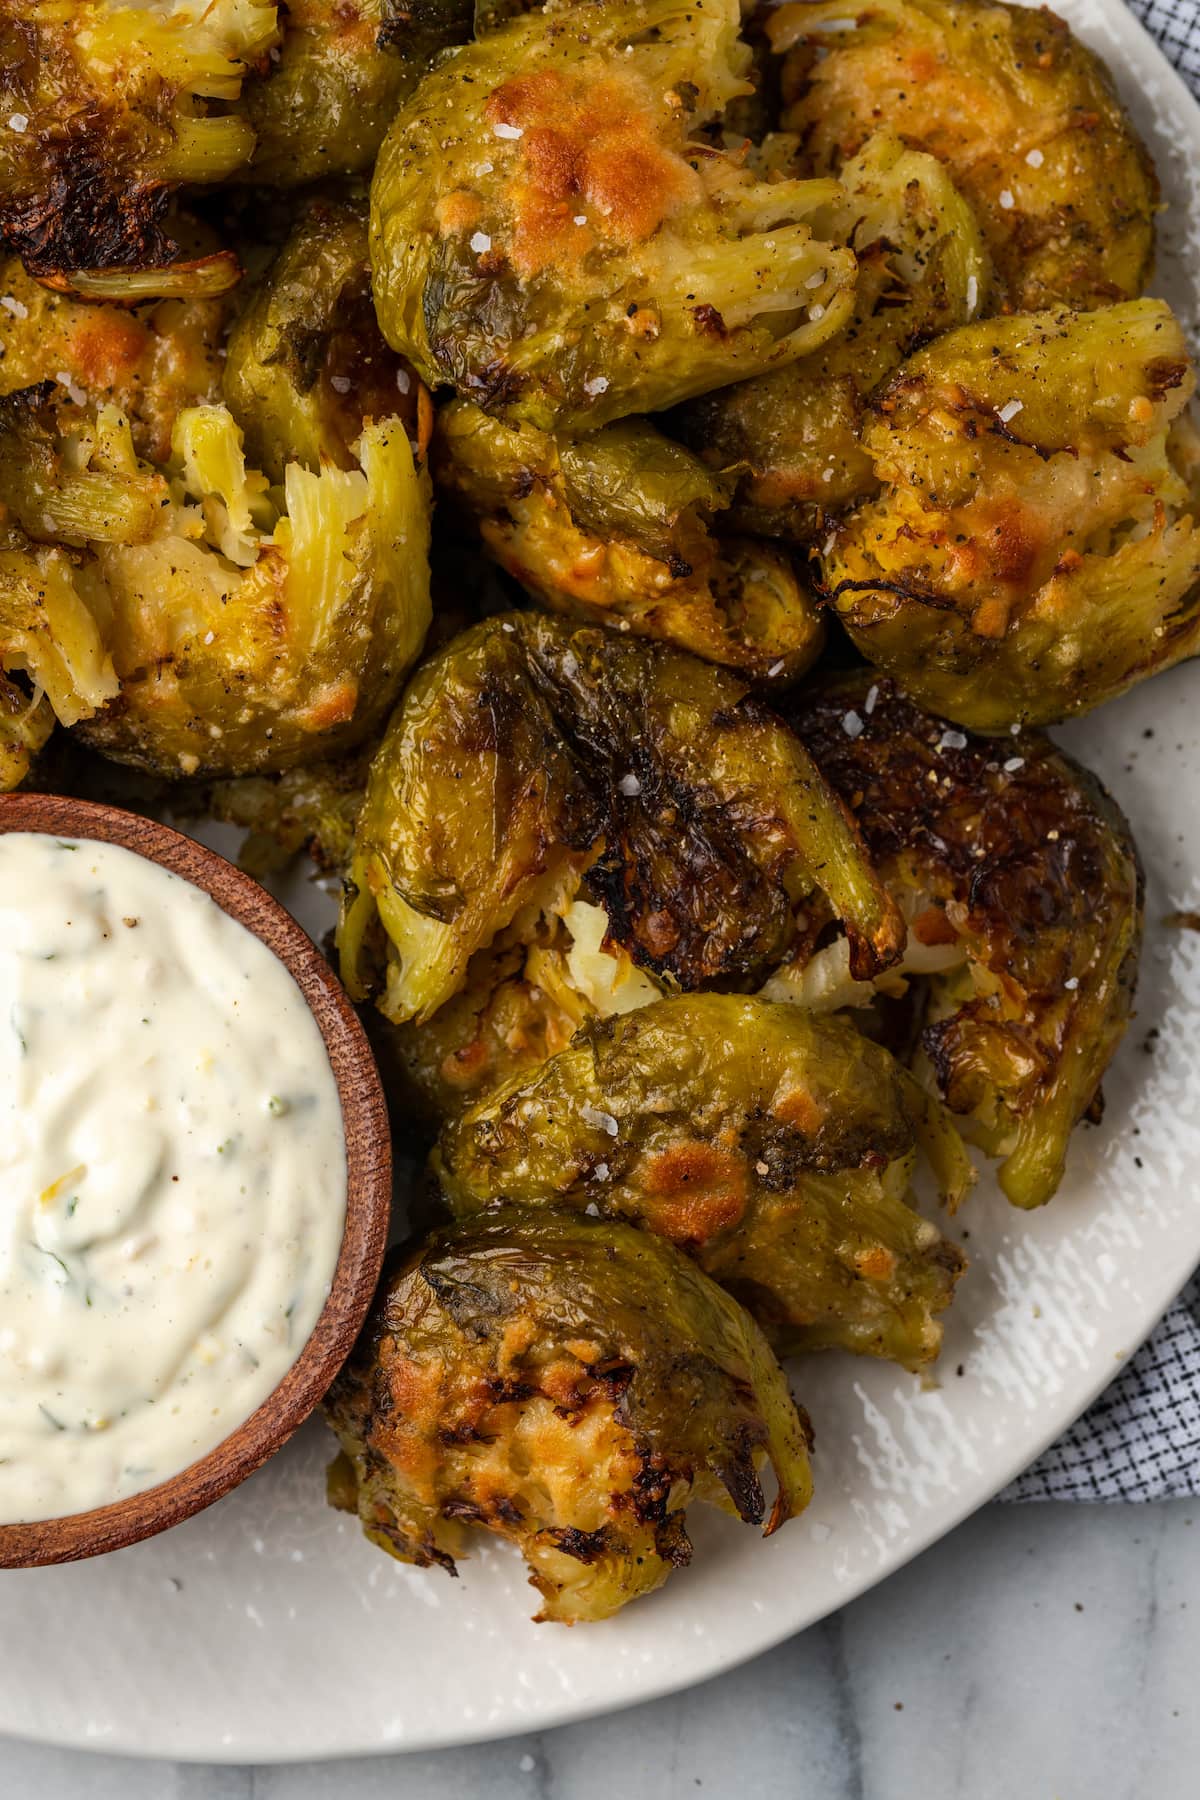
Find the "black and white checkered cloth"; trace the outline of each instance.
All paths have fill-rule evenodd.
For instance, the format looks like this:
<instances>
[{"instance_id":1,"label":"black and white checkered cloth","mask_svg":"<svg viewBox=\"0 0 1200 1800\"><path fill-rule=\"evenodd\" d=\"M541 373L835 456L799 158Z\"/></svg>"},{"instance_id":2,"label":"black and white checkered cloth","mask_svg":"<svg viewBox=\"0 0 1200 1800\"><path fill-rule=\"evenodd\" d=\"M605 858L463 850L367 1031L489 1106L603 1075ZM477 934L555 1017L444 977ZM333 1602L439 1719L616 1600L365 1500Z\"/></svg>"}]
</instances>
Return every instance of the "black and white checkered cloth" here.
<instances>
[{"instance_id":1,"label":"black and white checkered cloth","mask_svg":"<svg viewBox=\"0 0 1200 1800\"><path fill-rule=\"evenodd\" d=\"M1169 61L1173 63L1195 94L1200 98L1200 10L1194 0L1129 0L1131 9L1157 42Z\"/></svg>"},{"instance_id":2,"label":"black and white checkered cloth","mask_svg":"<svg viewBox=\"0 0 1200 1800\"><path fill-rule=\"evenodd\" d=\"M1139 1501L1200 1495L1200 1279L1191 1282L1146 1343L1092 1408L1001 1495L1004 1500Z\"/></svg>"},{"instance_id":3,"label":"black and white checkered cloth","mask_svg":"<svg viewBox=\"0 0 1200 1800\"><path fill-rule=\"evenodd\" d=\"M1194 1278L1147 1342L1092 1408L1000 1496L1004 1500L1139 1501L1200 1495L1200 1276ZM1195 0L1128 0L1132 10L1185 79L1194 94L1200 99L1200 4Z\"/></svg>"}]
</instances>

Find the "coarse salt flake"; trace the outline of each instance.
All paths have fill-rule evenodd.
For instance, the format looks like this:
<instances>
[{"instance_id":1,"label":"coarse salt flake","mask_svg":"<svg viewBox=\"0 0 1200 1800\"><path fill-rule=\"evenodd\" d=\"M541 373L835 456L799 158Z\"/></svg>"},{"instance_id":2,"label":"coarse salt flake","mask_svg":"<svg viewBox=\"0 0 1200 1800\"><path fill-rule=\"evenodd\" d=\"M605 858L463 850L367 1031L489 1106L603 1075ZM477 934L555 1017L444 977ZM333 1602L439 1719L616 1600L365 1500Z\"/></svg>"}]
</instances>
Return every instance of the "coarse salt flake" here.
<instances>
[{"instance_id":1,"label":"coarse salt flake","mask_svg":"<svg viewBox=\"0 0 1200 1800\"><path fill-rule=\"evenodd\" d=\"M868 716L871 715L877 703L879 694L879 689L877 684L873 684L867 694L865 701L865 711Z\"/></svg>"},{"instance_id":2,"label":"coarse salt flake","mask_svg":"<svg viewBox=\"0 0 1200 1800\"><path fill-rule=\"evenodd\" d=\"M8 128L18 134L25 132L29 123L28 115L16 111L8 120Z\"/></svg>"},{"instance_id":3,"label":"coarse salt flake","mask_svg":"<svg viewBox=\"0 0 1200 1800\"><path fill-rule=\"evenodd\" d=\"M1004 188L999 195L999 203L1001 207L1006 210L1011 210L1014 206L1014 196L1010 190Z\"/></svg>"},{"instance_id":4,"label":"coarse salt flake","mask_svg":"<svg viewBox=\"0 0 1200 1800\"><path fill-rule=\"evenodd\" d=\"M1044 154L1040 149L1034 148L1029 151L1025 158L1027 165L1035 169L1040 168L1044 162Z\"/></svg>"},{"instance_id":5,"label":"coarse salt flake","mask_svg":"<svg viewBox=\"0 0 1200 1800\"><path fill-rule=\"evenodd\" d=\"M997 416L1002 423L1007 423L1023 410L1023 402L1016 399L1012 399L999 409Z\"/></svg>"},{"instance_id":6,"label":"coarse salt flake","mask_svg":"<svg viewBox=\"0 0 1200 1800\"><path fill-rule=\"evenodd\" d=\"M767 676L772 679L782 673L785 667L785 660L780 658L767 668Z\"/></svg>"},{"instance_id":7,"label":"coarse salt flake","mask_svg":"<svg viewBox=\"0 0 1200 1800\"><path fill-rule=\"evenodd\" d=\"M809 276L806 280L804 286L811 291L822 286L826 279L826 273L823 269Z\"/></svg>"},{"instance_id":8,"label":"coarse salt flake","mask_svg":"<svg viewBox=\"0 0 1200 1800\"><path fill-rule=\"evenodd\" d=\"M640 794L642 790L642 785L639 778L634 773L630 772L621 777L618 783L619 792L628 797L634 797Z\"/></svg>"},{"instance_id":9,"label":"coarse salt flake","mask_svg":"<svg viewBox=\"0 0 1200 1800\"><path fill-rule=\"evenodd\" d=\"M352 384L349 378L344 376L330 376L330 385L335 392L343 395L350 392Z\"/></svg>"},{"instance_id":10,"label":"coarse salt flake","mask_svg":"<svg viewBox=\"0 0 1200 1800\"><path fill-rule=\"evenodd\" d=\"M857 738L864 731L864 723L857 711L851 710L844 715L841 722L844 731L849 738Z\"/></svg>"},{"instance_id":11,"label":"coarse salt flake","mask_svg":"<svg viewBox=\"0 0 1200 1800\"><path fill-rule=\"evenodd\" d=\"M592 397L602 394L607 390L610 384L607 378L603 376L598 376L587 379L583 384L583 389L586 394Z\"/></svg>"},{"instance_id":12,"label":"coarse salt flake","mask_svg":"<svg viewBox=\"0 0 1200 1800\"><path fill-rule=\"evenodd\" d=\"M815 323L820 321L825 315L825 308L821 303L816 303L809 308L809 320Z\"/></svg>"},{"instance_id":13,"label":"coarse salt flake","mask_svg":"<svg viewBox=\"0 0 1200 1800\"><path fill-rule=\"evenodd\" d=\"M587 214L573 215L573 223L577 226L583 226L587 224Z\"/></svg>"},{"instance_id":14,"label":"coarse salt flake","mask_svg":"<svg viewBox=\"0 0 1200 1800\"><path fill-rule=\"evenodd\" d=\"M599 1180L608 1180L610 1173L610 1169L607 1162L600 1162L595 1167L594 1173Z\"/></svg>"},{"instance_id":15,"label":"coarse salt flake","mask_svg":"<svg viewBox=\"0 0 1200 1800\"><path fill-rule=\"evenodd\" d=\"M1070 977L1064 983L1065 989L1072 991L1076 990L1080 986L1078 977Z\"/></svg>"},{"instance_id":16,"label":"coarse salt flake","mask_svg":"<svg viewBox=\"0 0 1200 1800\"><path fill-rule=\"evenodd\" d=\"M1017 756L1009 759L1004 762L1003 767L1004 772L1009 773L1013 773L1024 766L1025 758Z\"/></svg>"},{"instance_id":17,"label":"coarse salt flake","mask_svg":"<svg viewBox=\"0 0 1200 1800\"><path fill-rule=\"evenodd\" d=\"M580 1107L580 1114L585 1124L602 1129L609 1135L615 1137L618 1132L618 1121L613 1115L586 1102Z\"/></svg>"},{"instance_id":18,"label":"coarse salt flake","mask_svg":"<svg viewBox=\"0 0 1200 1800\"><path fill-rule=\"evenodd\" d=\"M493 134L498 138L505 140L514 141L519 139L524 135L523 128L498 121L493 127Z\"/></svg>"},{"instance_id":19,"label":"coarse salt flake","mask_svg":"<svg viewBox=\"0 0 1200 1800\"><path fill-rule=\"evenodd\" d=\"M396 370L396 386L399 392L406 394L410 391L411 385L411 379L407 371L402 368Z\"/></svg>"},{"instance_id":20,"label":"coarse salt flake","mask_svg":"<svg viewBox=\"0 0 1200 1800\"><path fill-rule=\"evenodd\" d=\"M23 319L28 318L28 308L20 301L11 295L0 296L0 305L16 318Z\"/></svg>"},{"instance_id":21,"label":"coarse salt flake","mask_svg":"<svg viewBox=\"0 0 1200 1800\"><path fill-rule=\"evenodd\" d=\"M490 250L492 243L491 237L483 231L476 231L469 241L471 249L478 254L482 254Z\"/></svg>"},{"instance_id":22,"label":"coarse salt flake","mask_svg":"<svg viewBox=\"0 0 1200 1800\"><path fill-rule=\"evenodd\" d=\"M968 317L972 317L977 308L978 300L978 281L976 276L972 275L968 279L966 287L966 300Z\"/></svg>"},{"instance_id":23,"label":"coarse salt flake","mask_svg":"<svg viewBox=\"0 0 1200 1800\"><path fill-rule=\"evenodd\" d=\"M949 749L960 750L966 748L968 740L965 734L955 729L947 729L942 732L937 745L938 750Z\"/></svg>"},{"instance_id":24,"label":"coarse salt flake","mask_svg":"<svg viewBox=\"0 0 1200 1800\"><path fill-rule=\"evenodd\" d=\"M69 371L56 372L55 379L67 392L72 402L77 405L84 405L87 399L86 391L74 382Z\"/></svg>"}]
</instances>

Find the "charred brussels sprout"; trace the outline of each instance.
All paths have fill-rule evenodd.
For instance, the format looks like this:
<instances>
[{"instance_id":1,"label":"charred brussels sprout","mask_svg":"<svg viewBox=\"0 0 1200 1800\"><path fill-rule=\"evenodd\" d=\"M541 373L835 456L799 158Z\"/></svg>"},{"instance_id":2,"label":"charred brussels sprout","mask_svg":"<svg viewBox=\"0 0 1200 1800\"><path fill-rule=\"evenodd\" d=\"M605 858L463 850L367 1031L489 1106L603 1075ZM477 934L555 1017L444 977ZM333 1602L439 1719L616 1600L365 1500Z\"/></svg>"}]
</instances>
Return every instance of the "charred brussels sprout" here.
<instances>
[{"instance_id":1,"label":"charred brussels sprout","mask_svg":"<svg viewBox=\"0 0 1200 1800\"><path fill-rule=\"evenodd\" d=\"M785 555L747 539L717 539L709 529L713 517L728 505L732 483L712 474L688 451L664 438L647 420L621 420L582 440L561 443L529 426L513 430L468 403L455 401L439 413L435 466L441 488L458 499L476 520L484 543L502 566L552 610L594 619L622 621L639 634L672 643L712 661L743 670L756 679L792 680L812 664L825 641L820 612Z\"/></svg>"},{"instance_id":2,"label":"charred brussels sprout","mask_svg":"<svg viewBox=\"0 0 1200 1800\"><path fill-rule=\"evenodd\" d=\"M802 541L824 529L825 516L878 489L879 483L861 439L867 396L918 345L984 312L989 287L989 264L973 214L935 158L905 149L899 140L881 132L841 172L846 194L819 223L823 232L854 245L859 269L853 316L826 346L792 364L692 401L671 416L668 428L714 463L744 467L731 517L742 529Z\"/></svg>"},{"instance_id":3,"label":"charred brussels sprout","mask_svg":"<svg viewBox=\"0 0 1200 1800\"><path fill-rule=\"evenodd\" d=\"M936 1355L942 1335L936 1314L949 1303L963 1257L906 1200L915 1139L899 1071L889 1055L841 1019L748 998L710 994L674 997L585 1030L573 1045L527 1076L518 1076L445 1128L432 1165L457 1216L468 1216L501 1199L532 1208L563 1207L626 1219L674 1242L751 1309L780 1353L830 1347L887 1357L914 1368Z\"/></svg>"},{"instance_id":4,"label":"charred brussels sprout","mask_svg":"<svg viewBox=\"0 0 1200 1800\"><path fill-rule=\"evenodd\" d=\"M978 217L999 277L997 298L1020 312L1061 304L1085 310L1139 296L1149 275L1158 189L1149 159L1116 96L1107 70L1048 9L992 4L987 0L873 0L850 11L836 0L784 6L770 18L767 29L777 49L789 52L783 83L792 100L784 121L802 136L810 167L817 172L837 171L882 123L912 146L941 158Z\"/></svg>"},{"instance_id":5,"label":"charred brussels sprout","mask_svg":"<svg viewBox=\"0 0 1200 1800\"><path fill-rule=\"evenodd\" d=\"M63 421L80 417L77 408L108 403L119 407L128 419L137 455L159 463L168 461L174 424L181 409L221 398L222 340L231 312L229 299L161 299L136 307L77 299L57 292L31 277L15 256L0 266L0 289L5 299L0 321L0 393L10 394L50 379L62 383L50 397Z\"/></svg>"},{"instance_id":6,"label":"charred brussels sprout","mask_svg":"<svg viewBox=\"0 0 1200 1800\"><path fill-rule=\"evenodd\" d=\"M1037 732L1009 738L1003 746L951 730L920 712L891 682L863 675L797 701L794 722L824 773L851 806L884 879L906 903L917 944L950 952L930 982L930 1007L922 1042L928 1073L954 1112L970 1116L973 1136L1000 1161L999 1183L1013 1204L1032 1208L1050 1200L1061 1179L1071 1130L1081 1117L1097 1115L1100 1081L1129 1020L1141 938L1141 877L1136 851L1123 815L1096 781Z\"/></svg>"},{"instance_id":7,"label":"charred brussels sprout","mask_svg":"<svg viewBox=\"0 0 1200 1800\"><path fill-rule=\"evenodd\" d=\"M1200 540L1177 435L1194 378L1180 328L1165 303L1144 299L1083 316L1054 312L963 327L910 358L878 395L863 439L886 490L847 519L828 544L822 567L832 605L865 657L903 681L920 704L973 728L992 731L1080 714L1200 648Z\"/></svg>"},{"instance_id":8,"label":"charred brussels sprout","mask_svg":"<svg viewBox=\"0 0 1200 1800\"><path fill-rule=\"evenodd\" d=\"M223 406L201 406L181 411L174 428L172 458L162 470L137 459L125 416L106 406L63 428L44 407L45 388L7 397L0 407L0 499L31 540L67 545L61 576L95 621L120 681L120 693L104 712L79 727L87 742L112 757L166 775L278 770L357 742L387 711L428 625L427 502L401 423L386 420L363 430L355 470L287 468L282 491L245 466L239 431Z\"/></svg>"},{"instance_id":9,"label":"charred brussels sprout","mask_svg":"<svg viewBox=\"0 0 1200 1800\"><path fill-rule=\"evenodd\" d=\"M806 933L815 934L830 917L844 920L858 968L872 972L894 956L904 926L865 858L860 842L794 736L731 675L680 652L530 614L492 619L455 640L421 668L392 721L374 765L358 829L340 932L343 977L357 998L386 979L381 1008L393 1020L426 1020L464 984L470 957L515 923L562 907L582 884L607 912L609 938L652 974L678 986L749 985Z\"/></svg>"},{"instance_id":10,"label":"charred brussels sprout","mask_svg":"<svg viewBox=\"0 0 1200 1800\"><path fill-rule=\"evenodd\" d=\"M254 0L183 0L166 8L110 0L0 0L0 114L9 123L0 142L0 238L37 275L154 267L174 261L177 247L167 232L170 193L182 184L219 182L248 160L255 144L251 126L233 111L247 68L275 42L277 7Z\"/></svg>"},{"instance_id":11,"label":"charred brussels sprout","mask_svg":"<svg viewBox=\"0 0 1200 1800\"><path fill-rule=\"evenodd\" d=\"M385 1276L373 1316L326 1404L344 1451L331 1472L331 1498L359 1515L368 1538L403 1561L454 1570L469 1525L495 1532L519 1545L542 1600L539 1619L569 1622L609 1617L691 1559L684 1512L693 1500L714 1503L771 1533L806 1506L811 1493L806 1427L762 1335L743 1309L669 1245L620 1223L502 1210L488 1219L439 1233ZM779 1486L769 1513L758 1470L768 1462Z\"/></svg>"},{"instance_id":12,"label":"charred brussels sprout","mask_svg":"<svg viewBox=\"0 0 1200 1800\"><path fill-rule=\"evenodd\" d=\"M311 206L247 301L230 338L223 385L225 400L244 430L247 455L275 482L282 481L288 462L319 471L323 461L345 470L357 466L353 449L367 420L402 417L412 440L424 446L430 425L428 395L412 372L389 348L378 331L371 296L365 219L354 205L320 201Z\"/></svg>"},{"instance_id":13,"label":"charred brussels sprout","mask_svg":"<svg viewBox=\"0 0 1200 1800\"><path fill-rule=\"evenodd\" d=\"M283 38L269 64L245 83L239 110L254 130L256 147L244 177L271 186L289 188L324 178L361 173L371 167L399 105L438 51L470 36L471 6L464 0L337 0L289 0L282 22Z\"/></svg>"},{"instance_id":14,"label":"charred brussels sprout","mask_svg":"<svg viewBox=\"0 0 1200 1800\"><path fill-rule=\"evenodd\" d=\"M451 383L464 399L546 430L576 434L631 413L651 411L811 351L835 332L853 304L854 256L815 237L806 220L838 192L831 181L760 181L747 167L690 135L747 87L736 0L693 6L681 0L582 0L579 5L512 19L429 74L398 115L380 154L372 189L372 259L381 325L393 346L409 357L430 385Z\"/></svg>"}]
</instances>

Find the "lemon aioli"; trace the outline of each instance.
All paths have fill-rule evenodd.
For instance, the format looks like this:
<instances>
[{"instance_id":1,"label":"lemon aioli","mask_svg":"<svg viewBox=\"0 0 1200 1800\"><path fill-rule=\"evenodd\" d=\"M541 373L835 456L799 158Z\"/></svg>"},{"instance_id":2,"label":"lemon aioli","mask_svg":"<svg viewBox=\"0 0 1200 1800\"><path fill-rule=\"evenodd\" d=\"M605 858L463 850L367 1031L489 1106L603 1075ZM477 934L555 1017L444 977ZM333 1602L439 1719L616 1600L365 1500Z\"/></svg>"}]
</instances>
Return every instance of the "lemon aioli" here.
<instances>
[{"instance_id":1,"label":"lemon aioli","mask_svg":"<svg viewBox=\"0 0 1200 1800\"><path fill-rule=\"evenodd\" d=\"M46 1519L99 1506L154 1486L212 1450L268 1397L300 1354L329 1293L346 1217L346 1164L339 1095L319 1030L292 976L262 942L196 887L127 849L95 841L14 832L0 837L0 1523Z\"/></svg>"}]
</instances>

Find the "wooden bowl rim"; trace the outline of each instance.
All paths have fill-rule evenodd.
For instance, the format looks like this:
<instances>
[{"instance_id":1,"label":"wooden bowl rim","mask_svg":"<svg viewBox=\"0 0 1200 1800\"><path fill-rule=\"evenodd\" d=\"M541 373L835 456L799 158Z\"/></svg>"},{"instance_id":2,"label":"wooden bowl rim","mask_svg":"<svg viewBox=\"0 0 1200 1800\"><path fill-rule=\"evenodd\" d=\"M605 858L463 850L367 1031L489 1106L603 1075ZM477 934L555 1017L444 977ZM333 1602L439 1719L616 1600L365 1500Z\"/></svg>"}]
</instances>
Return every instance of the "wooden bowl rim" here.
<instances>
[{"instance_id":1,"label":"wooden bowl rim","mask_svg":"<svg viewBox=\"0 0 1200 1800\"><path fill-rule=\"evenodd\" d=\"M362 1025L334 972L302 927L257 881L213 850L162 823L111 805L40 793L0 795L0 834L22 831L103 841L135 851L206 892L227 914L253 932L286 967L300 989L322 1035L340 1098L347 1163L346 1222L329 1295L309 1338L285 1377L254 1413L208 1454L156 1486L99 1508L46 1520L0 1524L0 1568L27 1568L80 1559L122 1548L162 1531L206 1508L245 1480L285 1443L323 1397L360 1331L377 1284L387 1236L392 1190L390 1128L379 1074Z\"/></svg>"}]
</instances>

